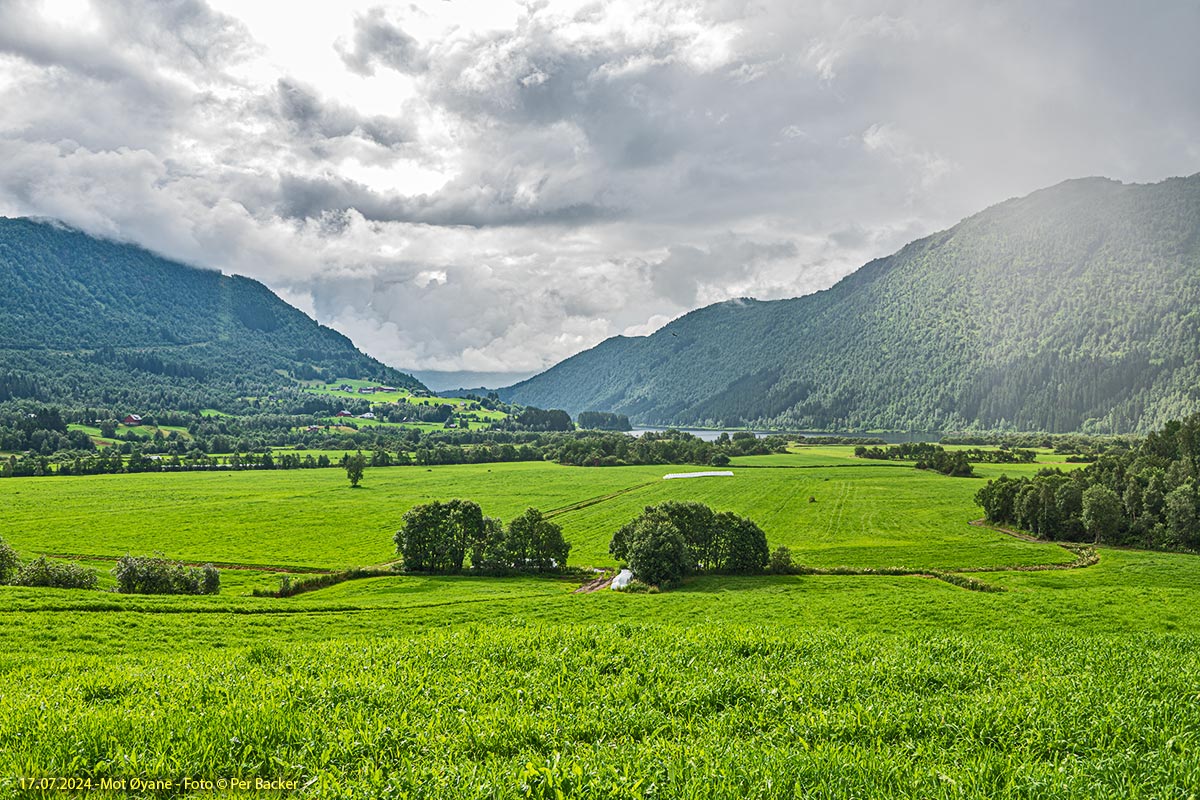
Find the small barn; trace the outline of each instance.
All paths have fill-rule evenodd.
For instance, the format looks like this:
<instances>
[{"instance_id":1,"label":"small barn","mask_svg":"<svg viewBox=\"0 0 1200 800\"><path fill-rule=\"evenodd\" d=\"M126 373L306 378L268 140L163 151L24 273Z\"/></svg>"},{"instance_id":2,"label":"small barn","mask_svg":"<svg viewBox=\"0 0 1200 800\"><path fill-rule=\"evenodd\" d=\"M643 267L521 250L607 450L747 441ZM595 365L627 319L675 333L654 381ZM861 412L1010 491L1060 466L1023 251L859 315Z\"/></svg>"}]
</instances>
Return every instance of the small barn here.
<instances>
[{"instance_id":1,"label":"small barn","mask_svg":"<svg viewBox=\"0 0 1200 800\"><path fill-rule=\"evenodd\" d=\"M128 414L122 421L122 423L128 426L134 426L141 425L143 421L141 416L136 414Z\"/></svg>"}]
</instances>

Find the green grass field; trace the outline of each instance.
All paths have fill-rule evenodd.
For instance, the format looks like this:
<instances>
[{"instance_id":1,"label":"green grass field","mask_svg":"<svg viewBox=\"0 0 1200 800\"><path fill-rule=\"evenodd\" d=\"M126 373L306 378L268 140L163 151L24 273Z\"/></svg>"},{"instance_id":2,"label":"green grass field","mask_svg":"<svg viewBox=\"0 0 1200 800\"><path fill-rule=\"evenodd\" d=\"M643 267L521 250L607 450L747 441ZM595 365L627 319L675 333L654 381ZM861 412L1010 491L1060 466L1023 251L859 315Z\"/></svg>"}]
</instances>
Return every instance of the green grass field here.
<instances>
[{"instance_id":1,"label":"green grass field","mask_svg":"<svg viewBox=\"0 0 1200 800\"><path fill-rule=\"evenodd\" d=\"M647 505L670 499L697 500L756 519L772 544L792 546L796 562L818 566L901 567L946 569L1069 561L1072 557L1057 546L1028 543L966 524L979 515L971 500L983 479L955 479L903 465L852 459L845 448L827 456L817 453L738 459L733 478L662 480L672 467L583 468L536 462L527 463L369 469L360 489L350 489L341 470L322 470L124 475L8 480L0 488L6 494L8 533L1 534L20 550L110 556L157 550L176 558L245 564L337 568L386 562L393 557L392 537L407 509L420 502L461 497L477 501L487 514L509 520L530 505L552 515L573 545L571 564L598 566L613 564L606 548L613 532ZM1036 467L1025 465L1002 470L1014 475ZM1000 473L990 466L980 473ZM814 466L824 457L828 466Z\"/></svg>"},{"instance_id":2,"label":"green grass field","mask_svg":"<svg viewBox=\"0 0 1200 800\"><path fill-rule=\"evenodd\" d=\"M1103 548L1097 565L1079 569L979 573L1001 593L975 592L923 576L821 575L698 578L662 594L574 593L579 583L561 579L393 576L353 581L285 600L248 596L278 582L272 570L222 570L222 594L202 597L152 597L0 586L0 794L20 796L21 777L203 779L214 789L88 792L97 797L246 797L257 793L219 788L219 780L295 780L301 797L656 798L1193 798L1200 783L1200 618L1194 612L1200 557ZM420 501L458 496L476 499L488 514L509 518L529 504L552 513L575 544L572 563L610 564L606 538L645 503L694 498L758 519L772 544L790 544L799 562L824 566L997 567L1070 561L1067 551L966 525L980 514L970 499L984 479L958 479L850 457L851 448L808 448L794 455L737 459L733 478L661 480L678 467L569 468L543 463L368 470L362 490L350 490L340 470L139 475L0 481L0 535L22 550L110 555L157 550L186 559L328 568L386 561L402 510ZM1032 466L977 467L983 475L1024 474Z\"/></svg>"}]
</instances>

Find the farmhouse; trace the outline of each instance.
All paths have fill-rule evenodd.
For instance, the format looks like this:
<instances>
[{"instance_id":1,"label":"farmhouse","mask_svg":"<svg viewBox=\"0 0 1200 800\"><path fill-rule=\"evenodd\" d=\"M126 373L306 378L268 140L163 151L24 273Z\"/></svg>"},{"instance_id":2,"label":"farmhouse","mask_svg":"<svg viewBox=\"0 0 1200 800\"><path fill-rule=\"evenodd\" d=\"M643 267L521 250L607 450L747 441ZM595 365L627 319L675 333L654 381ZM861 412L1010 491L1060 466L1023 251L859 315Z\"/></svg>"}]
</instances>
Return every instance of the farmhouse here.
<instances>
[{"instance_id":1,"label":"farmhouse","mask_svg":"<svg viewBox=\"0 0 1200 800\"><path fill-rule=\"evenodd\" d=\"M122 421L122 423L128 426L136 426L142 424L142 416L135 414L128 414Z\"/></svg>"},{"instance_id":2,"label":"farmhouse","mask_svg":"<svg viewBox=\"0 0 1200 800\"><path fill-rule=\"evenodd\" d=\"M358 418L363 419L372 420L377 417L371 412L367 412L358 416Z\"/></svg>"}]
</instances>

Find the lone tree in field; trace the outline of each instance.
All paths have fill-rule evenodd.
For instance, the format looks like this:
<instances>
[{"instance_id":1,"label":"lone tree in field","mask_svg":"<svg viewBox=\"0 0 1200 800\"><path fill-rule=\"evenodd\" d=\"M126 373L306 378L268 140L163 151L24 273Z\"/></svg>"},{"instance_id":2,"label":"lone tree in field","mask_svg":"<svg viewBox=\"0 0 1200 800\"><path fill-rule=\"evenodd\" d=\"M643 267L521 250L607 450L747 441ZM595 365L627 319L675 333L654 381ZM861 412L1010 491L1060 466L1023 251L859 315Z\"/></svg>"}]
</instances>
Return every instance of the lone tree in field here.
<instances>
[{"instance_id":1,"label":"lone tree in field","mask_svg":"<svg viewBox=\"0 0 1200 800\"><path fill-rule=\"evenodd\" d=\"M356 455L347 458L345 462L345 469L352 488L357 488L364 474L366 465L366 460L360 450Z\"/></svg>"}]
</instances>

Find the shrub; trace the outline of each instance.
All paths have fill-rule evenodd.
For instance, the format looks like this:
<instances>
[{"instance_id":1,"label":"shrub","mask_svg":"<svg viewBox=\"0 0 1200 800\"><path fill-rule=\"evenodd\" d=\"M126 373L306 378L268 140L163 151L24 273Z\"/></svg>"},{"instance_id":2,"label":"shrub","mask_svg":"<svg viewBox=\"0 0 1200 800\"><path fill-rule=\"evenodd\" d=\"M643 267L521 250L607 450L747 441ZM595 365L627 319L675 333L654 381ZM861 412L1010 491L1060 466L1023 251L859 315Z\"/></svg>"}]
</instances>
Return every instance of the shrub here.
<instances>
[{"instance_id":1,"label":"shrub","mask_svg":"<svg viewBox=\"0 0 1200 800\"><path fill-rule=\"evenodd\" d=\"M96 589L98 577L95 571L76 563L51 561L43 556L23 565L12 580L12 584L18 586L78 589Z\"/></svg>"},{"instance_id":2,"label":"shrub","mask_svg":"<svg viewBox=\"0 0 1200 800\"><path fill-rule=\"evenodd\" d=\"M617 589L617 591L636 594L655 594L659 593L658 587L651 585L635 579L622 588Z\"/></svg>"},{"instance_id":3,"label":"shrub","mask_svg":"<svg viewBox=\"0 0 1200 800\"><path fill-rule=\"evenodd\" d=\"M789 547L784 546L778 546L771 554L768 564L768 569L771 573L780 574L789 574L793 568L792 554Z\"/></svg>"},{"instance_id":4,"label":"shrub","mask_svg":"<svg viewBox=\"0 0 1200 800\"><path fill-rule=\"evenodd\" d=\"M219 593L220 578L218 570L210 564L198 568L192 567L160 557L138 557L127 555L119 559L113 573L117 579L117 591L121 593L156 594L185 594L194 595Z\"/></svg>"},{"instance_id":5,"label":"shrub","mask_svg":"<svg viewBox=\"0 0 1200 800\"><path fill-rule=\"evenodd\" d=\"M20 566L20 560L15 550L2 539L0 539L0 584L5 584L10 582Z\"/></svg>"}]
</instances>

